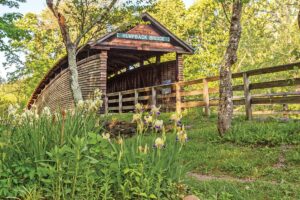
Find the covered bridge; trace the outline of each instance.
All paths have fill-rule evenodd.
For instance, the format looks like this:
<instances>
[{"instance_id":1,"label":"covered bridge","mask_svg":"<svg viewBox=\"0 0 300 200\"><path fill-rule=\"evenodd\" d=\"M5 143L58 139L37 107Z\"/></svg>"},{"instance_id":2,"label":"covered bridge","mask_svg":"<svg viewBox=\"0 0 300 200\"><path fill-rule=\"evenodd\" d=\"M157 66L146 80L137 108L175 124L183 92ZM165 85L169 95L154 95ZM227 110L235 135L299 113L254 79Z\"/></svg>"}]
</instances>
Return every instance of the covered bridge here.
<instances>
[{"instance_id":1,"label":"covered bridge","mask_svg":"<svg viewBox=\"0 0 300 200\"><path fill-rule=\"evenodd\" d=\"M104 94L111 93L127 90L175 82L183 80L183 54L193 54L193 48L177 37L168 30L150 15L145 13L141 16L144 23L139 24L129 30L121 32L112 32L93 42L91 42L81 48L77 56L77 60L79 79L79 84L81 88L84 100L98 87ZM64 57L49 71L39 84L32 95L28 104L29 109L34 103L39 109L45 106L50 107L53 111L57 108L71 108L74 104L70 83L70 73L68 66L67 57ZM161 62L161 56L169 53L175 53L174 60L165 62Z\"/></svg>"}]
</instances>

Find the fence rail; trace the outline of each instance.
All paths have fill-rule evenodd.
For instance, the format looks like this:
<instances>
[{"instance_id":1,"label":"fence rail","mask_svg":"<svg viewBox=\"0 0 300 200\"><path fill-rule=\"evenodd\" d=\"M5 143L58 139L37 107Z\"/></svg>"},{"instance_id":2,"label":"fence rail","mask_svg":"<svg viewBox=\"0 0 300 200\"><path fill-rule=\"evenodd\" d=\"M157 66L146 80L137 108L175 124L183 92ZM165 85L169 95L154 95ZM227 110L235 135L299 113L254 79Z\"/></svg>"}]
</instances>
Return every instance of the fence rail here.
<instances>
[{"instance_id":1,"label":"fence rail","mask_svg":"<svg viewBox=\"0 0 300 200\"><path fill-rule=\"evenodd\" d=\"M121 113L129 111L134 109L134 105L138 102L149 105L159 105L166 109L176 109L176 111L180 111L185 108L200 107L204 107L206 116L210 114L210 106L218 106L218 97L212 97L212 95L217 95L219 91L218 87L216 86L219 79L218 75L194 80L178 82L169 84L159 85L151 87L140 88L112 93L108 93L106 98L105 105L106 112L112 111ZM296 89L292 89L288 88L289 91L283 92L260 94L251 94L252 91L264 89L281 88L285 88L289 86L300 86L300 62L290 64L241 72L232 74L233 80L237 79L241 79L237 85L233 85L233 93L240 92L240 96L234 96L233 101L234 105L244 105L247 119L252 119L252 105L282 104L285 113L299 113L299 111L288 111L287 104L300 104L300 88ZM259 76L272 73L274 78L280 72L287 72L293 70L297 73L284 76L287 78L268 81L262 81L253 83L249 82L251 77ZM295 75L299 77L292 77L290 77ZM209 84L213 85L210 88Z\"/></svg>"}]
</instances>

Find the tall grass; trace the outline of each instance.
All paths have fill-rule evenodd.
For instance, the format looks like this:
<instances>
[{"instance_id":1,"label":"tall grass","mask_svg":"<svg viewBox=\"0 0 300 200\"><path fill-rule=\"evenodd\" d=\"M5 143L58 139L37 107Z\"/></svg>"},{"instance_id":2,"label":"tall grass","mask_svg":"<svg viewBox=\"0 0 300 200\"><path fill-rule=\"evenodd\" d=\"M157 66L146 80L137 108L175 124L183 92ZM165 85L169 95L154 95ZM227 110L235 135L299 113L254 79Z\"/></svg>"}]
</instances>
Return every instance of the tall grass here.
<instances>
[{"instance_id":1,"label":"tall grass","mask_svg":"<svg viewBox=\"0 0 300 200\"><path fill-rule=\"evenodd\" d=\"M178 156L184 147L186 136L183 126L174 124L174 136L167 140L162 122L158 118L158 109L151 110L157 114L138 111L140 118L136 119L138 130L136 137L126 140L121 137L117 138L111 138L109 133L104 132L102 124L106 118L97 116L96 112L101 104L96 94L93 101L81 102L74 111L65 111L51 114L49 110L45 109L39 114L34 110L19 114L13 107L7 117L8 123L1 126L0 141L0 198L11 197L25 199L37 199L41 198L50 199L179 199L184 192L179 185L185 169L179 165ZM152 120L143 120L151 116ZM177 142L175 136L177 132Z\"/></svg>"}]
</instances>

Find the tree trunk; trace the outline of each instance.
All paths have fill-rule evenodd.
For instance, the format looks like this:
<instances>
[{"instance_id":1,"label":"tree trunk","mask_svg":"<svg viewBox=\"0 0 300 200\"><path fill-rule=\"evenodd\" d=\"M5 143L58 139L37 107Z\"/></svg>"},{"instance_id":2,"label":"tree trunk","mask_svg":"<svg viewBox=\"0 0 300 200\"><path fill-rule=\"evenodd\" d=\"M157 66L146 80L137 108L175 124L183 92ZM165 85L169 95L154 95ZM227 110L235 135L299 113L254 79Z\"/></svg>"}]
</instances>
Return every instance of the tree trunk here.
<instances>
[{"instance_id":1,"label":"tree trunk","mask_svg":"<svg viewBox=\"0 0 300 200\"><path fill-rule=\"evenodd\" d=\"M78 74L76 58L76 47L75 45L71 43L66 45L67 48L68 60L69 69L71 74L70 75L71 87L73 95L73 98L76 104L79 100L83 100L81 89L79 85L78 78Z\"/></svg>"},{"instance_id":2,"label":"tree trunk","mask_svg":"<svg viewBox=\"0 0 300 200\"><path fill-rule=\"evenodd\" d=\"M219 96L218 122L218 129L220 136L223 136L227 130L231 127L231 124L233 112L233 98L232 85L231 78L232 80L231 67L237 62L237 53L239 42L241 35L241 26L242 4L241 0L234 0L232 7L232 14L230 26L230 33L228 46L225 54L223 62L220 68Z\"/></svg>"}]
</instances>

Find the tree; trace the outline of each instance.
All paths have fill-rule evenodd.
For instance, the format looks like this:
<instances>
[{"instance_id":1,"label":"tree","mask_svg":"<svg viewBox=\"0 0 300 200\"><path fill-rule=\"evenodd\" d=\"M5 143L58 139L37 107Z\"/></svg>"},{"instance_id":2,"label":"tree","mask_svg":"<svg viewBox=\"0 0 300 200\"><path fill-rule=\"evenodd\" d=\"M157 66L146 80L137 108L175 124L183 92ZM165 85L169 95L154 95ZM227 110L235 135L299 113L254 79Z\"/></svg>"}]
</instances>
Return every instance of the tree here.
<instances>
[{"instance_id":1,"label":"tree","mask_svg":"<svg viewBox=\"0 0 300 200\"><path fill-rule=\"evenodd\" d=\"M19 39L19 40L25 36L26 34L26 32L21 30L15 26L14 21L22 17L23 16L19 13L6 13L2 16L0 16L0 51L4 51L8 49L8 47L5 42L5 39L10 38L15 39ZM0 5L4 6L8 6L10 8L18 8L20 2L25 2L25 0L1 0L0 3Z\"/></svg>"},{"instance_id":2,"label":"tree","mask_svg":"<svg viewBox=\"0 0 300 200\"><path fill-rule=\"evenodd\" d=\"M233 111L233 102L232 81L232 77L231 68L237 61L237 52L241 35L242 30L241 26L242 6L243 4L241 0L234 0L232 6L232 14L230 24L229 42L225 53L223 62L220 68L219 96L218 120L218 129L220 136L223 136L228 129L230 128L232 119Z\"/></svg>"}]
</instances>

